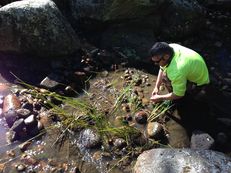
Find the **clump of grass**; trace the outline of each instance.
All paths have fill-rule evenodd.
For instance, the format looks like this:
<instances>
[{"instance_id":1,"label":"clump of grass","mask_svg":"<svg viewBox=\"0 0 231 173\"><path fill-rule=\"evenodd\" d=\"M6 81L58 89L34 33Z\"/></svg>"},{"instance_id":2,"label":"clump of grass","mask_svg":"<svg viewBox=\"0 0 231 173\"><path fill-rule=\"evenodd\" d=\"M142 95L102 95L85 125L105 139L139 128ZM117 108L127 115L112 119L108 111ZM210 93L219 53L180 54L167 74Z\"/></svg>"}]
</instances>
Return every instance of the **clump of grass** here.
<instances>
[{"instance_id":1,"label":"clump of grass","mask_svg":"<svg viewBox=\"0 0 231 173\"><path fill-rule=\"evenodd\" d=\"M29 88L27 92L29 92L34 98L41 99L46 102L46 106L50 108L51 113L57 116L61 119L61 127L65 130L62 130L62 134L60 135L60 139L68 130L73 131L85 128L92 128L96 130L100 135L103 139L108 140L108 138L112 138L114 136L121 137L128 140L130 136L137 131L135 128L127 126L115 127L110 123L104 113L95 106L89 102L80 98L73 98L57 94L57 93L46 90L46 92L41 92L40 93L41 89L20 81L21 84ZM117 99L110 114L114 114L119 108L124 98L127 97L127 93L131 90L131 86L124 89ZM60 101L64 106L65 104L66 109L61 107L53 103L48 97L52 97L55 100ZM89 120L95 124L93 125L89 124Z\"/></svg>"},{"instance_id":2,"label":"clump of grass","mask_svg":"<svg viewBox=\"0 0 231 173\"><path fill-rule=\"evenodd\" d=\"M150 122L154 121L162 115L164 115L169 109L170 111L170 107L171 109L173 105L171 102L172 101L165 101L163 102L154 104L154 108L153 109L149 115L148 120Z\"/></svg>"}]
</instances>

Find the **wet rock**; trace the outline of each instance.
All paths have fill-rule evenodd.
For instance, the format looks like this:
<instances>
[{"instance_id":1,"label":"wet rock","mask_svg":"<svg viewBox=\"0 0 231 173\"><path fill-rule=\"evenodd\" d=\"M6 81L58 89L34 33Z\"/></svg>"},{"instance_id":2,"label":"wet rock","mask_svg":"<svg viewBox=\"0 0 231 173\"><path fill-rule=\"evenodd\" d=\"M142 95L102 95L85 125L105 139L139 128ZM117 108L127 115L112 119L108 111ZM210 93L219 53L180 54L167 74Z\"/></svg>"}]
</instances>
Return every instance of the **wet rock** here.
<instances>
[{"instance_id":1,"label":"wet rock","mask_svg":"<svg viewBox=\"0 0 231 173\"><path fill-rule=\"evenodd\" d=\"M159 140L163 137L164 133L164 131L163 127L160 123L156 122L149 122L147 125L147 133L149 137L155 139L155 140Z\"/></svg>"},{"instance_id":2,"label":"wet rock","mask_svg":"<svg viewBox=\"0 0 231 173\"><path fill-rule=\"evenodd\" d=\"M24 103L23 103L21 107L23 109L27 109L31 111L33 111L33 104L32 104L28 102Z\"/></svg>"},{"instance_id":3,"label":"wet rock","mask_svg":"<svg viewBox=\"0 0 231 173\"><path fill-rule=\"evenodd\" d=\"M8 124L8 128L9 126L11 128L16 120L17 120L18 116L15 110L11 109L9 110L3 114L5 118L6 122Z\"/></svg>"},{"instance_id":4,"label":"wet rock","mask_svg":"<svg viewBox=\"0 0 231 173\"><path fill-rule=\"evenodd\" d=\"M189 172L196 172L200 173L205 172L230 172L231 168L231 157L226 156L222 153L209 150L202 150L194 149L196 150L186 149L154 149L147 151L143 152L138 158L133 170L136 173L154 173L154 172L158 173Z\"/></svg>"},{"instance_id":5,"label":"wet rock","mask_svg":"<svg viewBox=\"0 0 231 173\"><path fill-rule=\"evenodd\" d=\"M45 77L40 83L40 86L47 88L45 89L53 90L58 88L61 87L60 81L61 82L56 75L54 76L53 74L50 78L50 76Z\"/></svg>"},{"instance_id":6,"label":"wet rock","mask_svg":"<svg viewBox=\"0 0 231 173\"><path fill-rule=\"evenodd\" d=\"M44 128L43 124L39 121L38 120L37 128L39 131L43 129Z\"/></svg>"},{"instance_id":7,"label":"wet rock","mask_svg":"<svg viewBox=\"0 0 231 173\"><path fill-rule=\"evenodd\" d=\"M0 94L3 98L4 97L10 94L11 92L9 84L5 83L0 83ZM1 80L2 81L3 81L2 77Z\"/></svg>"},{"instance_id":8,"label":"wet rock","mask_svg":"<svg viewBox=\"0 0 231 173\"><path fill-rule=\"evenodd\" d=\"M5 153L10 157L15 157L16 155L15 151L14 150L10 150Z\"/></svg>"},{"instance_id":9,"label":"wet rock","mask_svg":"<svg viewBox=\"0 0 231 173\"><path fill-rule=\"evenodd\" d=\"M207 133L200 131L194 131L192 134L191 140L191 144L190 145L192 149L212 149L214 145L215 142L213 138Z\"/></svg>"},{"instance_id":10,"label":"wet rock","mask_svg":"<svg viewBox=\"0 0 231 173\"><path fill-rule=\"evenodd\" d=\"M28 109L21 108L21 109L16 110L16 114L17 113L19 118L24 118L24 119L28 117L30 115L31 111Z\"/></svg>"},{"instance_id":11,"label":"wet rock","mask_svg":"<svg viewBox=\"0 0 231 173\"><path fill-rule=\"evenodd\" d=\"M7 133L6 131L6 140L8 144L9 144L15 141L17 138L16 132L10 129Z\"/></svg>"},{"instance_id":12,"label":"wet rock","mask_svg":"<svg viewBox=\"0 0 231 173\"><path fill-rule=\"evenodd\" d=\"M118 138L114 140L113 144L116 148L121 149L122 149L122 148L127 146L127 144L125 140L121 138Z\"/></svg>"},{"instance_id":13,"label":"wet rock","mask_svg":"<svg viewBox=\"0 0 231 173\"><path fill-rule=\"evenodd\" d=\"M19 149L23 152L27 150L27 148L32 144L30 143L32 142L29 141L25 142L19 145Z\"/></svg>"},{"instance_id":14,"label":"wet rock","mask_svg":"<svg viewBox=\"0 0 231 173\"><path fill-rule=\"evenodd\" d=\"M124 118L127 122L128 120L128 122L133 120L133 118L131 114L127 114Z\"/></svg>"},{"instance_id":15,"label":"wet rock","mask_svg":"<svg viewBox=\"0 0 231 173\"><path fill-rule=\"evenodd\" d=\"M0 166L0 172L3 172L5 167L5 164L1 163Z\"/></svg>"},{"instance_id":16,"label":"wet rock","mask_svg":"<svg viewBox=\"0 0 231 173\"><path fill-rule=\"evenodd\" d=\"M42 107L40 103L36 102L34 102L33 105L34 110L37 111L41 110Z\"/></svg>"},{"instance_id":17,"label":"wet rock","mask_svg":"<svg viewBox=\"0 0 231 173\"><path fill-rule=\"evenodd\" d=\"M10 110L15 110L21 107L21 103L19 99L13 94L11 94L7 95L4 99L3 104L3 113L8 112Z\"/></svg>"},{"instance_id":18,"label":"wet rock","mask_svg":"<svg viewBox=\"0 0 231 173\"><path fill-rule=\"evenodd\" d=\"M70 172L71 173L81 173L78 167L75 167L71 169Z\"/></svg>"},{"instance_id":19,"label":"wet rock","mask_svg":"<svg viewBox=\"0 0 231 173\"><path fill-rule=\"evenodd\" d=\"M11 130L15 131L16 133L17 134L18 134L23 131L23 130L25 126L24 118L23 120L22 118L14 122L13 127L12 125Z\"/></svg>"},{"instance_id":20,"label":"wet rock","mask_svg":"<svg viewBox=\"0 0 231 173\"><path fill-rule=\"evenodd\" d=\"M51 123L51 117L50 119L48 115L50 114L45 111L40 114L39 115L38 120L39 118L39 122L43 125L41 126L46 127L50 125Z\"/></svg>"},{"instance_id":21,"label":"wet rock","mask_svg":"<svg viewBox=\"0 0 231 173\"><path fill-rule=\"evenodd\" d=\"M97 147L101 144L101 140L99 136L94 130L90 129L86 129L80 132L80 136L78 142L84 147L89 148L93 148Z\"/></svg>"},{"instance_id":22,"label":"wet rock","mask_svg":"<svg viewBox=\"0 0 231 173\"><path fill-rule=\"evenodd\" d=\"M96 151L93 155L92 157L94 161L96 161L100 160L102 156L101 151Z\"/></svg>"},{"instance_id":23,"label":"wet rock","mask_svg":"<svg viewBox=\"0 0 231 173\"><path fill-rule=\"evenodd\" d=\"M34 136L38 135L40 131L43 127L39 121L37 121L37 125L33 127L30 127L30 129L27 129L28 134L33 137Z\"/></svg>"},{"instance_id":24,"label":"wet rock","mask_svg":"<svg viewBox=\"0 0 231 173\"><path fill-rule=\"evenodd\" d=\"M33 115L31 115L24 120L26 126L28 131L32 130L30 129L35 127L36 125L37 127L38 121L36 119L35 115L31 114Z\"/></svg>"},{"instance_id":25,"label":"wet rock","mask_svg":"<svg viewBox=\"0 0 231 173\"><path fill-rule=\"evenodd\" d=\"M145 111L140 111L135 114L135 119L138 124L143 124L147 123L147 119L148 115Z\"/></svg>"},{"instance_id":26,"label":"wet rock","mask_svg":"<svg viewBox=\"0 0 231 173\"><path fill-rule=\"evenodd\" d=\"M148 141L148 140L143 134L139 134L141 135L134 137L133 141L135 145L140 146L144 146Z\"/></svg>"},{"instance_id":27,"label":"wet rock","mask_svg":"<svg viewBox=\"0 0 231 173\"><path fill-rule=\"evenodd\" d=\"M16 165L16 169L18 172L22 172L22 171L26 170L26 166L23 164L18 164L20 165Z\"/></svg>"}]
</instances>

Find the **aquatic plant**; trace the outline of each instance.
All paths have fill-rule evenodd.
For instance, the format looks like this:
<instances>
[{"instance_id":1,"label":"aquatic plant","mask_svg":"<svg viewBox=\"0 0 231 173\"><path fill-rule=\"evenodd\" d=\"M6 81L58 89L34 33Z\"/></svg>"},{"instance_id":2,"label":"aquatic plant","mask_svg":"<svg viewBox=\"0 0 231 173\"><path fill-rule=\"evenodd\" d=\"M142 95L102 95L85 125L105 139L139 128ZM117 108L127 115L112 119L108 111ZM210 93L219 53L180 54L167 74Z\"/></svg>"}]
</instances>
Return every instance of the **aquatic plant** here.
<instances>
[{"instance_id":1,"label":"aquatic plant","mask_svg":"<svg viewBox=\"0 0 231 173\"><path fill-rule=\"evenodd\" d=\"M165 101L160 103L157 103L153 105L153 108L151 112L148 117L148 121L151 122L155 120L162 115L163 115L174 106L170 100Z\"/></svg>"}]
</instances>

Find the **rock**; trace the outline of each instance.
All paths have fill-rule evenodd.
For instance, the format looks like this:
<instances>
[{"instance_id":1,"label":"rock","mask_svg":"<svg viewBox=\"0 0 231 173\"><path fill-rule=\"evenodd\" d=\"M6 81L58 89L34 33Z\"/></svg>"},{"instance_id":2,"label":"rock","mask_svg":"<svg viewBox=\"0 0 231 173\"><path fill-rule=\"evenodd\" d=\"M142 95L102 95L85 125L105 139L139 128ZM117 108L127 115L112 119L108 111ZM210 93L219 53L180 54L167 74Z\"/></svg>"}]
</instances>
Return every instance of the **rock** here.
<instances>
[{"instance_id":1,"label":"rock","mask_svg":"<svg viewBox=\"0 0 231 173\"><path fill-rule=\"evenodd\" d=\"M23 164L20 164L16 166L16 170L19 172L21 172L25 170L26 168L27 167Z\"/></svg>"},{"instance_id":2,"label":"rock","mask_svg":"<svg viewBox=\"0 0 231 173\"><path fill-rule=\"evenodd\" d=\"M28 109L21 108L21 109L16 110L16 114L17 113L19 118L23 118L24 119L28 117L30 115L31 111Z\"/></svg>"},{"instance_id":3,"label":"rock","mask_svg":"<svg viewBox=\"0 0 231 173\"><path fill-rule=\"evenodd\" d=\"M3 114L5 118L6 122L7 123L9 128L11 128L16 120L17 120L18 116L15 110L9 110Z\"/></svg>"},{"instance_id":4,"label":"rock","mask_svg":"<svg viewBox=\"0 0 231 173\"><path fill-rule=\"evenodd\" d=\"M11 149L13 150L8 150L6 153L8 156L14 158L16 155L15 150ZM0 170L0 172L1 172L1 171Z\"/></svg>"},{"instance_id":5,"label":"rock","mask_svg":"<svg viewBox=\"0 0 231 173\"><path fill-rule=\"evenodd\" d=\"M31 155L23 154L20 159L20 161L27 165L31 165L36 166L34 165L38 164L39 161L37 160L35 156Z\"/></svg>"},{"instance_id":6,"label":"rock","mask_svg":"<svg viewBox=\"0 0 231 173\"><path fill-rule=\"evenodd\" d=\"M18 134L23 131L23 129L25 126L24 118L23 120L22 118L14 122L13 127L12 125L11 130L15 131L16 133L17 134Z\"/></svg>"},{"instance_id":7,"label":"rock","mask_svg":"<svg viewBox=\"0 0 231 173\"><path fill-rule=\"evenodd\" d=\"M47 88L45 89L53 90L59 88L57 87L61 87L61 83L59 82L62 82L62 78L61 80L58 76L51 74L51 75L46 77L40 82L40 86Z\"/></svg>"},{"instance_id":8,"label":"rock","mask_svg":"<svg viewBox=\"0 0 231 173\"><path fill-rule=\"evenodd\" d=\"M50 0L24 0L20 1L14 2L5 6L0 9L0 51L8 52L25 53L42 57L58 57L71 54L77 51L79 47L79 40L73 29L61 13L54 2Z\"/></svg>"},{"instance_id":9,"label":"rock","mask_svg":"<svg viewBox=\"0 0 231 173\"><path fill-rule=\"evenodd\" d=\"M192 134L191 140L191 144L190 145L192 149L212 149L214 145L215 142L213 138L207 133L200 131L194 131Z\"/></svg>"},{"instance_id":10,"label":"rock","mask_svg":"<svg viewBox=\"0 0 231 173\"><path fill-rule=\"evenodd\" d=\"M230 172L231 168L231 158L227 156L222 153L209 150L201 150L197 149L193 150L189 149L153 149L148 151L143 152L138 158L133 170L134 173L169 173L192 172L192 173L196 172L200 173L205 172Z\"/></svg>"},{"instance_id":11,"label":"rock","mask_svg":"<svg viewBox=\"0 0 231 173\"><path fill-rule=\"evenodd\" d=\"M149 122L147 125L147 133L149 137L155 139L155 140L159 140L163 137L164 133L164 131L163 127L160 123L156 122Z\"/></svg>"},{"instance_id":12,"label":"rock","mask_svg":"<svg viewBox=\"0 0 231 173\"><path fill-rule=\"evenodd\" d=\"M122 149L122 148L127 146L127 144L125 140L121 138L118 138L114 140L113 144L116 148L121 149Z\"/></svg>"},{"instance_id":13,"label":"rock","mask_svg":"<svg viewBox=\"0 0 231 173\"><path fill-rule=\"evenodd\" d=\"M101 140L99 136L94 130L90 129L84 129L84 130L80 132L80 136L78 140L79 144L84 147L89 148L93 148L97 147L101 144Z\"/></svg>"},{"instance_id":14,"label":"rock","mask_svg":"<svg viewBox=\"0 0 231 173\"><path fill-rule=\"evenodd\" d=\"M143 124L147 123L147 119L148 115L145 111L140 111L135 114L135 119L138 124Z\"/></svg>"},{"instance_id":15,"label":"rock","mask_svg":"<svg viewBox=\"0 0 231 173\"><path fill-rule=\"evenodd\" d=\"M16 132L10 129L7 133L6 131L6 140L8 144L9 144L15 141L16 139L17 141L17 137Z\"/></svg>"},{"instance_id":16,"label":"rock","mask_svg":"<svg viewBox=\"0 0 231 173\"><path fill-rule=\"evenodd\" d=\"M28 131L29 131L36 126L37 126L38 122L36 119L35 115L31 114L33 115L31 115L24 120L26 126Z\"/></svg>"},{"instance_id":17,"label":"rock","mask_svg":"<svg viewBox=\"0 0 231 173\"><path fill-rule=\"evenodd\" d=\"M24 109L26 109L30 111L33 111L33 104L32 104L28 102L27 102L23 104L22 104L21 108Z\"/></svg>"},{"instance_id":18,"label":"rock","mask_svg":"<svg viewBox=\"0 0 231 173\"><path fill-rule=\"evenodd\" d=\"M5 167L5 164L1 163L0 166L0 172L3 172Z\"/></svg>"},{"instance_id":19,"label":"rock","mask_svg":"<svg viewBox=\"0 0 231 173\"><path fill-rule=\"evenodd\" d=\"M27 150L27 148L32 144L30 143L32 142L29 141L25 142L19 145L19 149L23 152Z\"/></svg>"},{"instance_id":20,"label":"rock","mask_svg":"<svg viewBox=\"0 0 231 173\"><path fill-rule=\"evenodd\" d=\"M6 83L0 83L0 96L4 97L10 94L11 93L10 88L10 86ZM2 78L1 81L4 81Z\"/></svg>"},{"instance_id":21,"label":"rock","mask_svg":"<svg viewBox=\"0 0 231 173\"><path fill-rule=\"evenodd\" d=\"M19 99L13 94L11 94L7 95L4 99L3 104L3 113L8 112L10 110L15 110L21 107L21 104Z\"/></svg>"}]
</instances>

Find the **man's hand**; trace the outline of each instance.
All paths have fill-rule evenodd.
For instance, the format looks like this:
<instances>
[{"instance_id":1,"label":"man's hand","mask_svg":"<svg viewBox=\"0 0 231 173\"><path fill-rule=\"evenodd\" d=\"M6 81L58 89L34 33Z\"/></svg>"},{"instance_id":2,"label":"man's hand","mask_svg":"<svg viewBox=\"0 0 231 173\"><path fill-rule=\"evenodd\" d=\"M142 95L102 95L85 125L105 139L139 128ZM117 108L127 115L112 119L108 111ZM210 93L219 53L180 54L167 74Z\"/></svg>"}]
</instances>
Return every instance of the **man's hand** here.
<instances>
[{"instance_id":1,"label":"man's hand","mask_svg":"<svg viewBox=\"0 0 231 173\"><path fill-rule=\"evenodd\" d=\"M150 99L152 102L156 103L162 101L163 99L161 95L155 94L156 95L152 95Z\"/></svg>"},{"instance_id":2,"label":"man's hand","mask_svg":"<svg viewBox=\"0 0 231 173\"><path fill-rule=\"evenodd\" d=\"M155 87L152 92L152 96L157 95L159 91L159 88L157 87Z\"/></svg>"}]
</instances>

